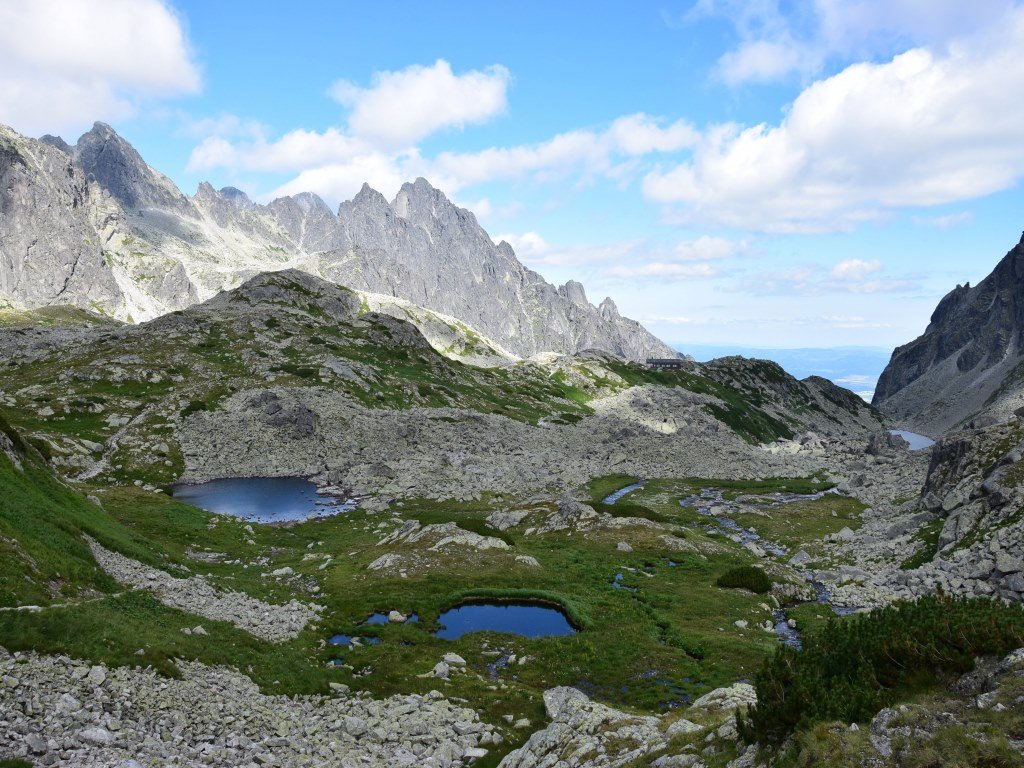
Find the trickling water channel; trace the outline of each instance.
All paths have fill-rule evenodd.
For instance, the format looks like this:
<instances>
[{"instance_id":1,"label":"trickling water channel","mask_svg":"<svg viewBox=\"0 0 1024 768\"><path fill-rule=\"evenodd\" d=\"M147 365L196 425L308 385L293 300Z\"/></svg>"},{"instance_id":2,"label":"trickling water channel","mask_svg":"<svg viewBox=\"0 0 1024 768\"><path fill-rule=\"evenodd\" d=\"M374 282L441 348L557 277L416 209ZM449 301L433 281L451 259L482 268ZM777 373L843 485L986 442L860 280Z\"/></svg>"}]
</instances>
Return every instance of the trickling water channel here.
<instances>
[{"instance_id":1,"label":"trickling water channel","mask_svg":"<svg viewBox=\"0 0 1024 768\"><path fill-rule=\"evenodd\" d=\"M602 503L611 505L615 503L626 495L636 490L642 489L644 485L643 481L639 481L620 489L609 495L602 500Z\"/></svg>"}]
</instances>

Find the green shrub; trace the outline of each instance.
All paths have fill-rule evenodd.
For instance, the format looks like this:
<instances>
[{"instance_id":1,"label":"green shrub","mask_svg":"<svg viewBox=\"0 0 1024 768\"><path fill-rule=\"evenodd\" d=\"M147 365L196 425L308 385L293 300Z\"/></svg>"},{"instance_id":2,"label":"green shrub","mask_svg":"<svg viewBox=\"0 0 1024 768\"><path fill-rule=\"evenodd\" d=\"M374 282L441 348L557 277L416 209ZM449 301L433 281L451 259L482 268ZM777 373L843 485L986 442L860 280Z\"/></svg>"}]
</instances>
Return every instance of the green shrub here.
<instances>
[{"instance_id":1,"label":"green shrub","mask_svg":"<svg viewBox=\"0 0 1024 768\"><path fill-rule=\"evenodd\" d=\"M1024 607L981 598L955 598L939 595L899 604L840 621L834 619L807 637L801 652L782 645L756 676L758 704L737 720L742 738L751 743L779 744L796 730L824 721L865 722L904 693L937 681L940 674L963 674L973 668L975 656L1002 655L1024 645Z\"/></svg>"},{"instance_id":2,"label":"green shrub","mask_svg":"<svg viewBox=\"0 0 1024 768\"><path fill-rule=\"evenodd\" d=\"M36 437L28 437L28 443L34 447L45 460L52 463L53 457L52 448L49 442L44 439Z\"/></svg>"},{"instance_id":3,"label":"green shrub","mask_svg":"<svg viewBox=\"0 0 1024 768\"><path fill-rule=\"evenodd\" d=\"M209 405L205 401L199 400L192 400L181 410L181 417L184 418L194 413L202 411L210 411Z\"/></svg>"},{"instance_id":4,"label":"green shrub","mask_svg":"<svg viewBox=\"0 0 1024 768\"><path fill-rule=\"evenodd\" d=\"M319 370L311 367L299 365L285 362L278 366L271 367L270 370L276 372L284 372L305 379L319 378Z\"/></svg>"},{"instance_id":5,"label":"green shrub","mask_svg":"<svg viewBox=\"0 0 1024 768\"><path fill-rule=\"evenodd\" d=\"M26 446L18 432L14 429L4 417L0 414L0 431L6 436L17 451L24 453Z\"/></svg>"},{"instance_id":6,"label":"green shrub","mask_svg":"<svg viewBox=\"0 0 1024 768\"><path fill-rule=\"evenodd\" d=\"M739 588L746 589L759 594L767 593L771 589L772 581L763 570L753 566L739 566L731 569L719 577L716 582L719 587L728 588Z\"/></svg>"}]
</instances>

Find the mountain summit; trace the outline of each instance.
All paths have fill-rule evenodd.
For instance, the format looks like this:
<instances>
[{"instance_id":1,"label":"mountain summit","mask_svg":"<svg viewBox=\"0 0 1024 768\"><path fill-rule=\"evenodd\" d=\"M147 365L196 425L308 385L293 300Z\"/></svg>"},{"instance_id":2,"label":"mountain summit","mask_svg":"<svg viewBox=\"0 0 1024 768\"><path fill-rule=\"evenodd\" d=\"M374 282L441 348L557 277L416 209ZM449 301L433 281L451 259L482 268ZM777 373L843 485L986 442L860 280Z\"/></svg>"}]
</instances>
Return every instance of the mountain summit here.
<instances>
[{"instance_id":1,"label":"mountain summit","mask_svg":"<svg viewBox=\"0 0 1024 768\"><path fill-rule=\"evenodd\" d=\"M559 289L523 265L507 243L494 244L471 212L457 206L423 177L403 185L392 202L367 185L335 213L316 194L304 193L258 205L238 189L201 184L194 196L185 196L167 177L147 165L139 153L109 126L98 122L71 147L57 136L34 141L0 125L0 176L5 182L0 197L0 300L31 307L64 302L96 310L118 318L139 321L193 305L260 272L296 268L361 291L391 295L458 319L523 357L545 352L572 353L594 348L634 360L678 354L635 322L620 316L609 298L596 308L574 280Z\"/></svg>"}]
</instances>

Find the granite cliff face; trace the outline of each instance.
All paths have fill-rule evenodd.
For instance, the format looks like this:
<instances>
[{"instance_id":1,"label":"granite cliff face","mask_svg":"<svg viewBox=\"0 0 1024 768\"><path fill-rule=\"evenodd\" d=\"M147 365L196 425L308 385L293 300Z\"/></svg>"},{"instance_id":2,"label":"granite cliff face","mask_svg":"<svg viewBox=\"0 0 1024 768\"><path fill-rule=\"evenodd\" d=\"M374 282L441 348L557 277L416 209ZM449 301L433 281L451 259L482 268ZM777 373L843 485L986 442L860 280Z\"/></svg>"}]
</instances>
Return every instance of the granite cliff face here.
<instances>
[{"instance_id":1,"label":"granite cliff face","mask_svg":"<svg viewBox=\"0 0 1024 768\"><path fill-rule=\"evenodd\" d=\"M305 193L258 205L234 187L218 191L204 182L192 198L183 195L168 178L148 166L138 152L107 125L98 123L72 147L58 137L29 140L5 128L0 131L0 171L6 181L0 229L0 299L32 308L62 302L95 309L117 318L137 321L191 306L260 272L296 268L361 291L394 296L462 321L523 358L542 352L575 353L591 347L635 360L677 354L634 321L621 317L610 297L594 307L578 282L555 287L520 263L508 243L494 244L470 211L457 207L423 178L404 185L391 203L367 185L335 213L315 194ZM72 284L63 284L71 272L78 275ZM83 247L91 261L81 261Z\"/></svg>"},{"instance_id":2,"label":"granite cliff face","mask_svg":"<svg viewBox=\"0 0 1024 768\"><path fill-rule=\"evenodd\" d=\"M912 342L896 349L877 386L873 403L894 420L926 433L939 435L975 417L1003 420L1024 403L1024 242L1024 237L977 286L959 285L942 299L936 308L924 334Z\"/></svg>"},{"instance_id":3,"label":"granite cliff face","mask_svg":"<svg viewBox=\"0 0 1024 768\"><path fill-rule=\"evenodd\" d=\"M0 125L0 303L13 299L30 307L69 302L90 308L101 307L114 314L122 313L124 305L115 275L104 259L99 233L116 214L116 209L105 206L102 193L88 183L84 173L66 153L46 143L26 140Z\"/></svg>"}]
</instances>

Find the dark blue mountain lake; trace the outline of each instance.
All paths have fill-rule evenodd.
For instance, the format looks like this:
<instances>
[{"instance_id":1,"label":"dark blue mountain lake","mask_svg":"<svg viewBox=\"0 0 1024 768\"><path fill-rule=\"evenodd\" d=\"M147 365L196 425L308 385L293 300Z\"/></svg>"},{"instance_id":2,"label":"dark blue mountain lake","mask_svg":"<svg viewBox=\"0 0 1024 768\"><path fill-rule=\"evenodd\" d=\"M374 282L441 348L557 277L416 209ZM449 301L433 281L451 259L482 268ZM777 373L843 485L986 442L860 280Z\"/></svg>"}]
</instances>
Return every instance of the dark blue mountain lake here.
<instances>
[{"instance_id":1,"label":"dark blue mountain lake","mask_svg":"<svg viewBox=\"0 0 1024 768\"><path fill-rule=\"evenodd\" d=\"M487 631L515 634L530 638L568 635L576 632L562 610L551 606L525 603L481 603L463 604L442 613L437 622L442 626L434 635L444 639L455 640L470 632Z\"/></svg>"},{"instance_id":2,"label":"dark blue mountain lake","mask_svg":"<svg viewBox=\"0 0 1024 768\"><path fill-rule=\"evenodd\" d=\"M214 513L230 515L247 520L264 523L300 521L313 517L332 515L355 508L355 502L321 494L314 483L300 477L253 477L249 478L224 478L193 485L180 484L173 487L172 494L176 498Z\"/></svg>"},{"instance_id":3,"label":"dark blue mountain lake","mask_svg":"<svg viewBox=\"0 0 1024 768\"><path fill-rule=\"evenodd\" d=\"M907 440L911 451L919 450L933 446L935 441L923 435L903 430L890 430L891 433L902 437Z\"/></svg>"}]
</instances>

